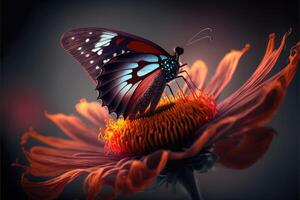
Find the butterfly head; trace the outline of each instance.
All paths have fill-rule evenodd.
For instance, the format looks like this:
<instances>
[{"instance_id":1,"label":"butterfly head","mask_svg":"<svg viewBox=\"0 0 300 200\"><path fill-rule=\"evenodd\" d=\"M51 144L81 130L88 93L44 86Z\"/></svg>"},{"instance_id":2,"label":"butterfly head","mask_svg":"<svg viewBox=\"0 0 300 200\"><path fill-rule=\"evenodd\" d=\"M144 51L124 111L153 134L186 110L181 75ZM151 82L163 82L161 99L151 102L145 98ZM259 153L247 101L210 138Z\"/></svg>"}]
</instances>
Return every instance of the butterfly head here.
<instances>
[{"instance_id":1,"label":"butterfly head","mask_svg":"<svg viewBox=\"0 0 300 200\"><path fill-rule=\"evenodd\" d=\"M167 82L168 82L176 78L177 75L180 68L185 65L180 65L179 58L179 56L183 54L184 50L184 49L180 47L176 47L174 50L174 56L171 57L167 59L163 60L161 67L162 72L163 70L164 76L165 78Z\"/></svg>"},{"instance_id":2,"label":"butterfly head","mask_svg":"<svg viewBox=\"0 0 300 200\"><path fill-rule=\"evenodd\" d=\"M178 46L174 49L174 55L176 60L178 61L180 54L181 56L184 52L184 49Z\"/></svg>"}]
</instances>

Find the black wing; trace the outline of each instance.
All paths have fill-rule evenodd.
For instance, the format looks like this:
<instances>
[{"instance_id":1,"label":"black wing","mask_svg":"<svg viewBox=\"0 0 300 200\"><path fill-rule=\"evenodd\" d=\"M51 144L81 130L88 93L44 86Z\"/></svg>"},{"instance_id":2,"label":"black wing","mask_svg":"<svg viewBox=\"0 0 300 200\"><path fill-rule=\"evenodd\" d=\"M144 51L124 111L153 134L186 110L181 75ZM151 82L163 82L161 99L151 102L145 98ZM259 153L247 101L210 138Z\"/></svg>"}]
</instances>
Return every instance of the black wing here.
<instances>
[{"instance_id":1,"label":"black wing","mask_svg":"<svg viewBox=\"0 0 300 200\"><path fill-rule=\"evenodd\" d=\"M88 73L92 80L96 81L97 78L102 67L112 59L112 58L122 54L131 52L135 53L139 53L161 55L168 57L170 56L164 49L152 42L143 38L126 33L102 28L80 28L64 33L61 39L61 43L64 49L72 55L83 67Z\"/></svg>"},{"instance_id":2,"label":"black wing","mask_svg":"<svg viewBox=\"0 0 300 200\"><path fill-rule=\"evenodd\" d=\"M102 99L102 105L108 107L110 113L115 112L117 116L122 115L125 119L129 114L134 108L139 99L144 98L145 92L155 83L154 81L157 76L161 75L160 72L161 72L160 68L162 60L166 58L165 56L152 54L128 53L130 54L126 54L120 55L114 58L107 64L103 65L101 73L97 78L98 82L97 89L99 91L99 95L98 99Z\"/></svg>"}]
</instances>

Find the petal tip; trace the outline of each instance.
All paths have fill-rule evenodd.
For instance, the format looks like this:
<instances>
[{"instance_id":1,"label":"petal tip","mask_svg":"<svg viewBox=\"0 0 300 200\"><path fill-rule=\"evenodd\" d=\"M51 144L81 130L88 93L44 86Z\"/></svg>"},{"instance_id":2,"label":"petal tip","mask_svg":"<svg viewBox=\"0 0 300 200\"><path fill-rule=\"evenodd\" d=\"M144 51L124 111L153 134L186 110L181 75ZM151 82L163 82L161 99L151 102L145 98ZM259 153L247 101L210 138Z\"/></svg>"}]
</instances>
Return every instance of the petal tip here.
<instances>
[{"instance_id":1,"label":"petal tip","mask_svg":"<svg viewBox=\"0 0 300 200\"><path fill-rule=\"evenodd\" d=\"M270 33L269 35L269 39L275 39L275 33Z\"/></svg>"},{"instance_id":2,"label":"petal tip","mask_svg":"<svg viewBox=\"0 0 300 200\"><path fill-rule=\"evenodd\" d=\"M84 98L80 98L79 102L82 103L82 102L86 102L88 101Z\"/></svg>"}]
</instances>

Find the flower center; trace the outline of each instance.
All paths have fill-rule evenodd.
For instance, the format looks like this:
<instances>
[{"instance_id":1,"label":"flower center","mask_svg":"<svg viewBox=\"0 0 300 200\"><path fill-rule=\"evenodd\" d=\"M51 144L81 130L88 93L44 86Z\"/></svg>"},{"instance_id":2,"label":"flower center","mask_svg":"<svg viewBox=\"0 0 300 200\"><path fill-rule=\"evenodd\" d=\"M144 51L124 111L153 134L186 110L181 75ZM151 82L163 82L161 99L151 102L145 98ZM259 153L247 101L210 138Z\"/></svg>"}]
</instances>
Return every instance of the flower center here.
<instances>
[{"instance_id":1,"label":"flower center","mask_svg":"<svg viewBox=\"0 0 300 200\"><path fill-rule=\"evenodd\" d=\"M160 149L165 149L180 150L197 129L199 128L213 118L216 113L216 105L214 100L208 95L202 92L198 92L196 96L181 97L177 97L174 103L170 103L167 99L161 99L156 109L155 113L150 114L149 112L137 119L132 120L128 119L119 119L116 121L111 120L107 122L105 131L102 137L105 142L105 147L107 151L116 154L127 154L136 155L145 154Z\"/></svg>"}]
</instances>

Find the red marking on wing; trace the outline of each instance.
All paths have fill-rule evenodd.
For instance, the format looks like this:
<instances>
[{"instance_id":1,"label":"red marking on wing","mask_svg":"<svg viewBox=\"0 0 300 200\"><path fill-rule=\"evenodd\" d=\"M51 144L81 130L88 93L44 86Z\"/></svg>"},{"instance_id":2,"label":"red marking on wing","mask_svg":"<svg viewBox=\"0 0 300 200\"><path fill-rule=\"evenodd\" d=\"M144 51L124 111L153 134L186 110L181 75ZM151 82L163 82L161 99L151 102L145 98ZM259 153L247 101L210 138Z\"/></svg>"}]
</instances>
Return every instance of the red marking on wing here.
<instances>
[{"instance_id":1,"label":"red marking on wing","mask_svg":"<svg viewBox=\"0 0 300 200\"><path fill-rule=\"evenodd\" d=\"M138 102L139 98L143 98L143 95L147 89L153 82L155 79L155 77L159 75L160 72L161 74L161 70L156 70L142 81L136 89L133 94L130 100L128 105L134 105L129 107L128 107L126 111L126 114L131 111L135 107L137 102ZM129 109L131 110L128 110Z\"/></svg>"},{"instance_id":2,"label":"red marking on wing","mask_svg":"<svg viewBox=\"0 0 300 200\"><path fill-rule=\"evenodd\" d=\"M115 41L116 46L117 45L118 45L123 41L124 41L125 38L121 37L119 38Z\"/></svg>"},{"instance_id":3,"label":"red marking on wing","mask_svg":"<svg viewBox=\"0 0 300 200\"><path fill-rule=\"evenodd\" d=\"M156 48L155 48L152 46L143 42L137 41L132 41L127 44L127 48L133 51L141 52L146 53L158 54L162 54L164 53L160 51Z\"/></svg>"}]
</instances>

